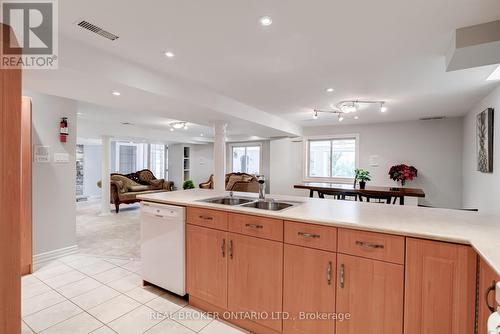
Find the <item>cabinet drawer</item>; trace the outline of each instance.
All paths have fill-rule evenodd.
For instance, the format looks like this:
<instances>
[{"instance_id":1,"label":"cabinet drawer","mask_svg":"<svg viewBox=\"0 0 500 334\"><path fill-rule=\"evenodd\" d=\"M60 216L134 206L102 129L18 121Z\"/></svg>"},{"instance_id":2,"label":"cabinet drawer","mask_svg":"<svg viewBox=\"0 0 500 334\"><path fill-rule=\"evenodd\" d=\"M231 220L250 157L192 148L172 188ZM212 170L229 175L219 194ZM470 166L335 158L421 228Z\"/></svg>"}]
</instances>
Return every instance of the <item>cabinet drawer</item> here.
<instances>
[{"instance_id":1,"label":"cabinet drawer","mask_svg":"<svg viewBox=\"0 0 500 334\"><path fill-rule=\"evenodd\" d=\"M333 227L322 226L318 225L285 221L285 230L284 237L286 243L329 251L335 252L337 248L337 229Z\"/></svg>"},{"instance_id":2,"label":"cabinet drawer","mask_svg":"<svg viewBox=\"0 0 500 334\"><path fill-rule=\"evenodd\" d=\"M228 214L225 212L214 210L198 208L188 207L187 210L187 223L190 224L212 228L227 231L228 225Z\"/></svg>"},{"instance_id":3,"label":"cabinet drawer","mask_svg":"<svg viewBox=\"0 0 500 334\"><path fill-rule=\"evenodd\" d=\"M339 229L338 234L338 252L341 253L390 262L400 264L404 264L405 245L405 241L404 237L390 235L378 233L360 231L345 229Z\"/></svg>"},{"instance_id":4,"label":"cabinet drawer","mask_svg":"<svg viewBox=\"0 0 500 334\"><path fill-rule=\"evenodd\" d=\"M242 234L278 241L283 241L283 220L240 214L229 214L229 231Z\"/></svg>"}]
</instances>

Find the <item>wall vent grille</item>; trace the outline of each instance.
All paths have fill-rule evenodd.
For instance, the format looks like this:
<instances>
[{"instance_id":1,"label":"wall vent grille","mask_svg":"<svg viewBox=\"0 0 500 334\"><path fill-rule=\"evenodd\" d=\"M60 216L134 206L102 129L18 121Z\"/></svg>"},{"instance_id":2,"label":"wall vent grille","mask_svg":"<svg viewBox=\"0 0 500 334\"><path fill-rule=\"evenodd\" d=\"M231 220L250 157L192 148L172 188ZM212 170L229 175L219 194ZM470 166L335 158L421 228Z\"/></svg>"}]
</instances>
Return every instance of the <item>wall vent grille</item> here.
<instances>
[{"instance_id":1,"label":"wall vent grille","mask_svg":"<svg viewBox=\"0 0 500 334\"><path fill-rule=\"evenodd\" d=\"M120 37L103 29L95 25L84 20L80 22L77 25L82 28L92 32L108 39L112 41L114 41Z\"/></svg>"}]
</instances>

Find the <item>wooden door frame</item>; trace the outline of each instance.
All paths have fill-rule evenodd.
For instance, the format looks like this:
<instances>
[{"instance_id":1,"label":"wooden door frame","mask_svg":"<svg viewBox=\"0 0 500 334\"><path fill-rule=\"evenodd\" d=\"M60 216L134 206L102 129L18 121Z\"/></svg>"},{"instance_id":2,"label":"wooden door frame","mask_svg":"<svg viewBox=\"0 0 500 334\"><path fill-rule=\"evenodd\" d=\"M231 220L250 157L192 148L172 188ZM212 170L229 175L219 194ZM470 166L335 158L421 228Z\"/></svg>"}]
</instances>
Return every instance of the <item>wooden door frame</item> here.
<instances>
[{"instance_id":1,"label":"wooden door frame","mask_svg":"<svg viewBox=\"0 0 500 334\"><path fill-rule=\"evenodd\" d=\"M0 209L0 266L1 270L0 281L0 334L15 334L21 332L21 290L20 267L20 227L21 193L21 152L20 148L21 142L21 69L0 69ZM10 27L0 23L0 41L3 47L7 42L6 36L11 32Z\"/></svg>"}]
</instances>

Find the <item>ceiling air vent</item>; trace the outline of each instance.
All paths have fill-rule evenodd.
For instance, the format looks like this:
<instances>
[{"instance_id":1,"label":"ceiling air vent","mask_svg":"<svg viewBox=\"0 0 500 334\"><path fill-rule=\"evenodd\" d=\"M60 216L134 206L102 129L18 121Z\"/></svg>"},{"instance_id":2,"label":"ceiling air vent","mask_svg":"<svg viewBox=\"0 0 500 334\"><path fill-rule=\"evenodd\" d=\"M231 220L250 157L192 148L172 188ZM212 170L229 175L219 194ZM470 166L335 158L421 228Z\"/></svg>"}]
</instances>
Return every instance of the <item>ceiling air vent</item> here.
<instances>
[{"instance_id":1,"label":"ceiling air vent","mask_svg":"<svg viewBox=\"0 0 500 334\"><path fill-rule=\"evenodd\" d=\"M120 37L107 31L95 25L84 20L80 22L77 25L82 28L90 31L101 36L113 41L119 38Z\"/></svg>"},{"instance_id":2,"label":"ceiling air vent","mask_svg":"<svg viewBox=\"0 0 500 334\"><path fill-rule=\"evenodd\" d=\"M438 120L446 119L445 118L445 116L436 116L434 117L425 117L419 119L422 121Z\"/></svg>"}]
</instances>

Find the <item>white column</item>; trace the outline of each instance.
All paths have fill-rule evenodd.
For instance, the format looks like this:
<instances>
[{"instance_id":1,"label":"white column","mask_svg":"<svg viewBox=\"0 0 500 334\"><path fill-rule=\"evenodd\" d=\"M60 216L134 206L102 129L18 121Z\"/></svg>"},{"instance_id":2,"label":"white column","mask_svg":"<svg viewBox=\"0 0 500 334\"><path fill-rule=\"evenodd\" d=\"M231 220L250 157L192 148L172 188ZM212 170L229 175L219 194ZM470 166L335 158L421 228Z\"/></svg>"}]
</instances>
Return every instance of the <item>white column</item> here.
<instances>
[{"instance_id":1,"label":"white column","mask_svg":"<svg viewBox=\"0 0 500 334\"><path fill-rule=\"evenodd\" d=\"M226 130L227 124L222 122L214 124L214 129L215 136L214 141L214 190L225 191L225 181L226 159Z\"/></svg>"},{"instance_id":2,"label":"white column","mask_svg":"<svg viewBox=\"0 0 500 334\"><path fill-rule=\"evenodd\" d=\"M101 188L101 211L100 215L103 216L110 215L110 156L111 136L102 136L102 153L101 176L102 183Z\"/></svg>"}]
</instances>

